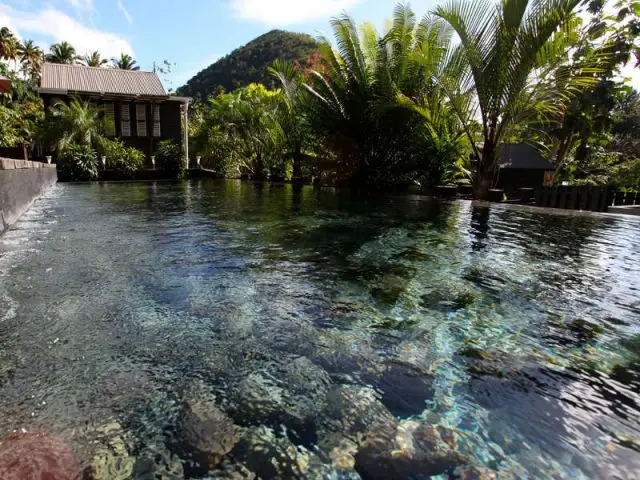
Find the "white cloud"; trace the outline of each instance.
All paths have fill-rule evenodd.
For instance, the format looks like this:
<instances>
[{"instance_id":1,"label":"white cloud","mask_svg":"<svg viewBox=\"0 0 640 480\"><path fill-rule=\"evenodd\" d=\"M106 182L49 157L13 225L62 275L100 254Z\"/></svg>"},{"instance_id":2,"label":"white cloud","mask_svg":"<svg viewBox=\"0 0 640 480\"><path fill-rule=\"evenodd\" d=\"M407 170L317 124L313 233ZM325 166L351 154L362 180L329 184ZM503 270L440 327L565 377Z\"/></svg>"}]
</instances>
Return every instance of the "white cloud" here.
<instances>
[{"instance_id":1,"label":"white cloud","mask_svg":"<svg viewBox=\"0 0 640 480\"><path fill-rule=\"evenodd\" d=\"M85 11L92 11L93 9L93 0L66 0L69 4L75 8L75 9Z\"/></svg>"},{"instance_id":2,"label":"white cloud","mask_svg":"<svg viewBox=\"0 0 640 480\"><path fill-rule=\"evenodd\" d=\"M79 54L96 50L100 52L103 57L116 57L123 53L134 55L133 49L128 41L114 33L106 32L86 26L62 12L52 7L46 7L38 11L30 11L18 10L4 4L0 4L0 21L4 25L13 27L14 31L19 31L22 37L27 38L34 36L42 37L53 42L67 41L74 46Z\"/></svg>"},{"instance_id":3,"label":"white cloud","mask_svg":"<svg viewBox=\"0 0 640 480\"><path fill-rule=\"evenodd\" d=\"M296 24L319 19L325 20L334 15L351 8L362 0L232 0L231 7L238 18L258 22L272 26Z\"/></svg>"},{"instance_id":4,"label":"white cloud","mask_svg":"<svg viewBox=\"0 0 640 480\"><path fill-rule=\"evenodd\" d=\"M117 0L116 3L118 10L120 10L122 14L123 14L127 21L130 25L133 24L133 18L132 16L125 6L121 0Z\"/></svg>"}]
</instances>

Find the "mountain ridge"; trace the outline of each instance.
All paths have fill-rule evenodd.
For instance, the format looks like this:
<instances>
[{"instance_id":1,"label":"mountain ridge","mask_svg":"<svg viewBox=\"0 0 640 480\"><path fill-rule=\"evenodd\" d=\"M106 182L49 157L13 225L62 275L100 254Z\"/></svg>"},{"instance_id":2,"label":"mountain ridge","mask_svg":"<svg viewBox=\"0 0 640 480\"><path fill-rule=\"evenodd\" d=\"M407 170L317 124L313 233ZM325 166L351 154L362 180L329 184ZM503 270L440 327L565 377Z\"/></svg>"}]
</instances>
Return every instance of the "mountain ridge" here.
<instances>
[{"instance_id":1,"label":"mountain ridge","mask_svg":"<svg viewBox=\"0 0 640 480\"><path fill-rule=\"evenodd\" d=\"M268 74L268 68L278 58L287 61L304 62L318 51L318 43L310 35L275 29L259 36L208 66L193 77L184 85L177 89L177 94L202 99L220 90L231 91L252 83L262 83L269 87L275 86L275 82Z\"/></svg>"}]
</instances>

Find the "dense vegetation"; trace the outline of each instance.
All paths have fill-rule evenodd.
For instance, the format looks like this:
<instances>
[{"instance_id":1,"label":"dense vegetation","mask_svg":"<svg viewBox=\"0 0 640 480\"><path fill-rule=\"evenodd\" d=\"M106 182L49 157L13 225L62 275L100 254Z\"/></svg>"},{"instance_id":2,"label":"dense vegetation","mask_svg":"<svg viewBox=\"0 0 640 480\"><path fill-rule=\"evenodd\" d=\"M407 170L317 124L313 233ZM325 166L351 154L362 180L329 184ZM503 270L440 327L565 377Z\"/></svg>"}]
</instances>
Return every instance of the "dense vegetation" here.
<instances>
[{"instance_id":1,"label":"dense vegetation","mask_svg":"<svg viewBox=\"0 0 640 480\"><path fill-rule=\"evenodd\" d=\"M95 180L104 168L119 172L123 176L132 176L145 164L145 156L141 151L125 145L122 141L108 138L107 132L114 127L106 124L103 111L86 101L74 99L68 103L58 102L46 113L42 101L34 91L39 82L41 66L44 61L65 64L81 64L85 66L139 70L136 62L130 55L122 54L119 59L106 60L96 51L82 57L78 56L75 48L67 42L54 43L46 54L30 40L20 42L6 26L0 30L0 59L7 63L0 63L0 74L12 80L11 94L0 94L0 147L13 147L23 145L26 150L36 142L47 152L52 152L58 165L59 177L64 180ZM181 175L180 165L182 158L181 150L175 155L176 147L169 151L174 157L167 157L167 145L158 154L164 157L165 172L177 176ZM162 74L172 65L166 61L157 68Z\"/></svg>"},{"instance_id":2,"label":"dense vegetation","mask_svg":"<svg viewBox=\"0 0 640 480\"><path fill-rule=\"evenodd\" d=\"M275 81L268 75L268 69L276 59L292 62L306 63L309 59L313 59L318 46L315 40L308 35L277 30L273 30L255 39L214 63L189 80L186 85L177 90L178 94L189 96L200 99L205 99L210 95L223 90L228 91L247 86L252 83L261 83L269 87L275 86Z\"/></svg>"},{"instance_id":3,"label":"dense vegetation","mask_svg":"<svg viewBox=\"0 0 640 480\"><path fill-rule=\"evenodd\" d=\"M360 28L346 15L332 20L335 42L320 38L320 60L308 69L278 60L269 72L277 82L277 91L256 84L216 95L197 105L192 115L193 149L204 158L206 164L226 174L281 177L320 176L327 180L359 185L391 187L416 183L425 188L444 183L471 181L477 198L485 198L497 179L499 147L506 142L532 142L558 166L556 181L637 186L639 153L636 137L638 125L638 95L616 78L621 67L637 52L640 2L616 2L617 17L606 16L603 2L593 1L586 5L590 20L584 22L578 14L580 0L529 1L509 0L496 4L486 1L451 1L418 21L409 7L399 4L387 31L381 34L366 22Z\"/></svg>"},{"instance_id":4,"label":"dense vegetation","mask_svg":"<svg viewBox=\"0 0 640 480\"><path fill-rule=\"evenodd\" d=\"M640 188L640 96L620 78L621 69L635 56L639 60L640 4L637 0L615 0L606 7L602 0L505 0L501 2L451 0L419 20L407 5L398 5L385 31L380 33L369 23L358 26L348 15L332 19L334 38L318 39L274 31L254 41L199 74L181 93L203 95L190 112L191 152L202 157L204 165L228 176L242 176L301 179L314 177L324 182L379 188L403 188L412 185L428 190L437 184L472 183L477 198L485 198L497 179L499 151L504 143L529 142L555 163L555 182L612 185L621 188ZM29 145L36 140L54 149L59 161L87 161L87 168L68 169L94 178L93 159L107 156L108 166L130 173L140 164L141 155L104 139L103 113L81 101L56 106L44 122L41 102L30 90L36 84L44 55L31 41L18 42L5 27L0 32L1 73L13 79L13 92L0 97L0 144L5 145ZM47 59L64 63L79 61L73 47L63 41L51 47ZM180 176L170 160L178 159L178 146L163 145L164 168ZM107 65L96 51L80 60L87 65ZM121 68L137 68L134 60L124 54L117 62Z\"/></svg>"}]
</instances>

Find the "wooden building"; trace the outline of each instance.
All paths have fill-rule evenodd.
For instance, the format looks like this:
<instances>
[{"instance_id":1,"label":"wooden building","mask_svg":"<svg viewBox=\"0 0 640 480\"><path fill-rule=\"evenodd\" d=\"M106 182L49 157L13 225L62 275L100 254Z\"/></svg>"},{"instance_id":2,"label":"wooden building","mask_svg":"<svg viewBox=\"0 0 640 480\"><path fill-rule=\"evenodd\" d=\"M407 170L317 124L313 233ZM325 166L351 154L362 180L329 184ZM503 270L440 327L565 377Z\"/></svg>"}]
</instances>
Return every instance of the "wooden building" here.
<instances>
[{"instance_id":1,"label":"wooden building","mask_svg":"<svg viewBox=\"0 0 640 480\"><path fill-rule=\"evenodd\" d=\"M165 90L160 79L156 73L118 69L43 63L39 92L47 109L60 101L69 101L73 98L81 98L89 100L102 108L111 128L108 135L144 152L148 161L155 153L161 140L172 140L185 146L186 159L188 156L188 127L187 116L190 99L186 97L170 96ZM182 122L184 118L185 132L182 131Z\"/></svg>"},{"instance_id":2,"label":"wooden building","mask_svg":"<svg viewBox=\"0 0 640 480\"><path fill-rule=\"evenodd\" d=\"M541 186L545 183L545 177L549 177L549 172L553 172L554 168L552 163L541 155L537 149L530 145L526 144L505 144L500 148L499 171L499 175L497 184L497 188L502 189L508 197L519 196L519 188L535 188Z\"/></svg>"}]
</instances>

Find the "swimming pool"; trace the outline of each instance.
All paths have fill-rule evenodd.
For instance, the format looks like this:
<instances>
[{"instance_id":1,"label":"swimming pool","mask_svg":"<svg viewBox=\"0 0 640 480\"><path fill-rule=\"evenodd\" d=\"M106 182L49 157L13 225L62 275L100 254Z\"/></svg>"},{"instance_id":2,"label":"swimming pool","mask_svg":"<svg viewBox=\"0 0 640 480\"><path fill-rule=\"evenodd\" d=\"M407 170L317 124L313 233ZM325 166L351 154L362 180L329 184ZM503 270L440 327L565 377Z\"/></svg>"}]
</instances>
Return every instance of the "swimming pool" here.
<instances>
[{"instance_id":1,"label":"swimming pool","mask_svg":"<svg viewBox=\"0 0 640 480\"><path fill-rule=\"evenodd\" d=\"M634 478L640 468L640 219L455 202L438 202L416 197L370 197L345 190L254 184L248 182L199 180L179 183L60 184L51 190L0 241L0 434L40 432L69 446L81 469L95 478L273 478Z\"/></svg>"}]
</instances>

